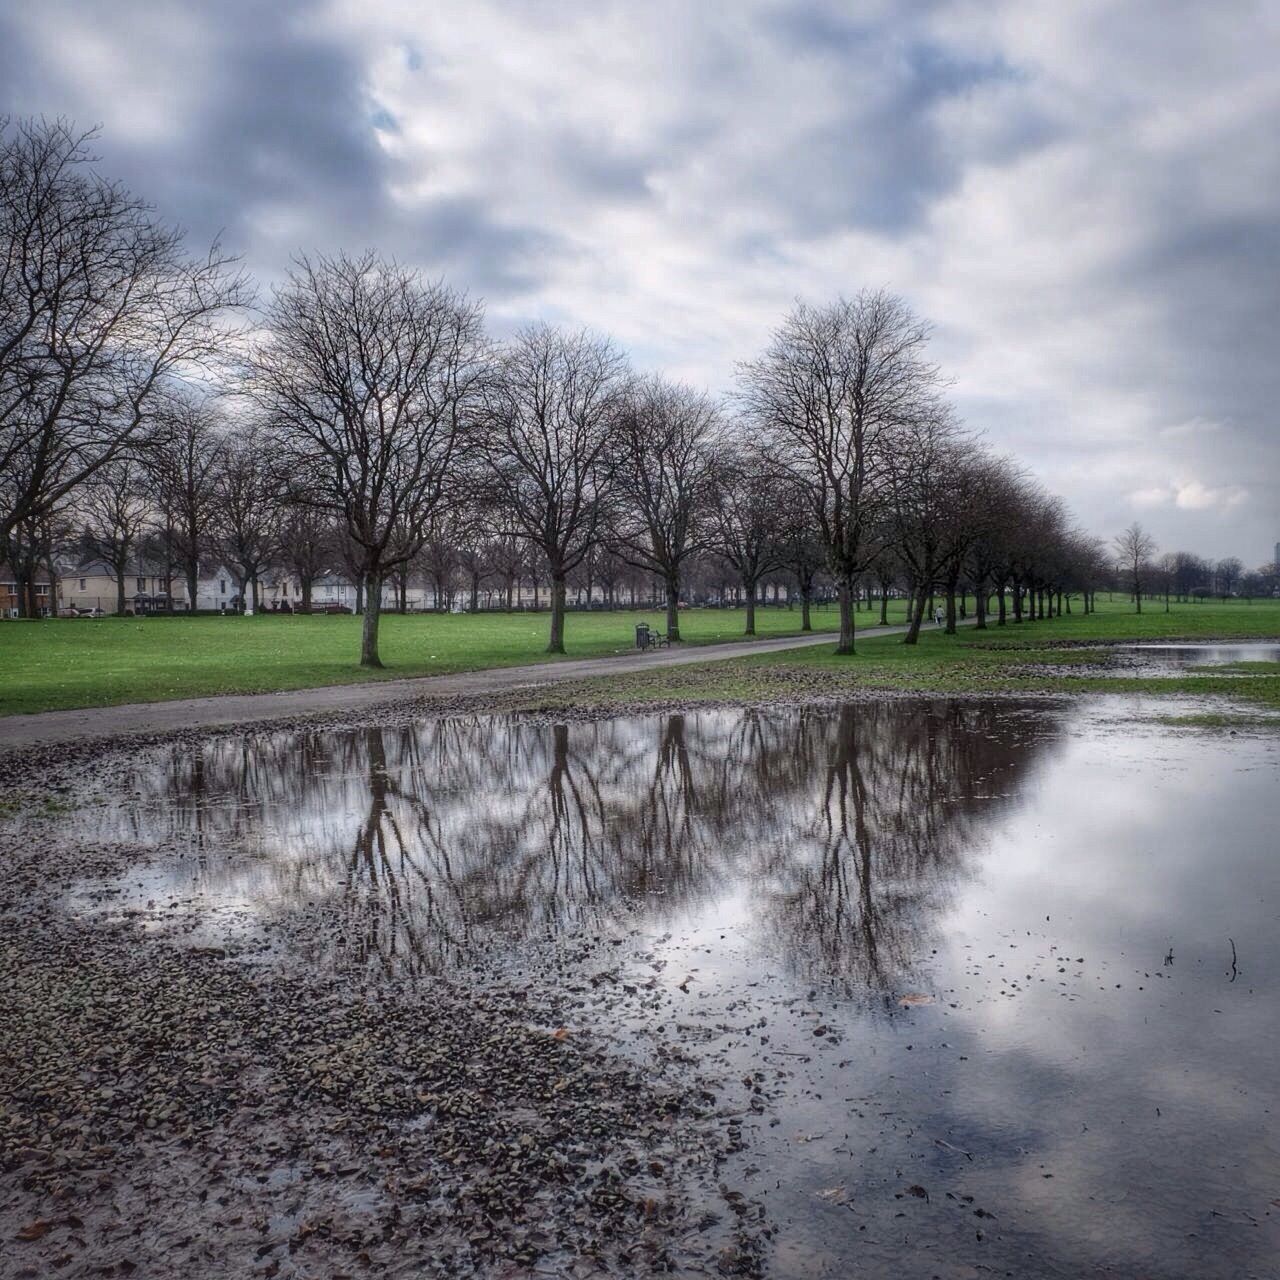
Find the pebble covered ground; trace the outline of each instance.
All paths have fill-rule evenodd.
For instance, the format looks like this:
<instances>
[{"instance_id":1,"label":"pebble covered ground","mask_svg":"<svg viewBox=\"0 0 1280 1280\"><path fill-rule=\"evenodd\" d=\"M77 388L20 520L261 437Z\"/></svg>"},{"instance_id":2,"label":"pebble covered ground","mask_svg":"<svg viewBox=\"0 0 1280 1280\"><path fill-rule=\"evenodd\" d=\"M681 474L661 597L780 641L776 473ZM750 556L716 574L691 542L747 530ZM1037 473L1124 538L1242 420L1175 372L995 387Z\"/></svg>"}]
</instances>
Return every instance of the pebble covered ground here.
<instances>
[{"instance_id":1,"label":"pebble covered ground","mask_svg":"<svg viewBox=\"0 0 1280 1280\"><path fill-rule=\"evenodd\" d=\"M269 934L204 946L189 914L168 926L144 915L102 919L65 908L65 889L76 880L114 875L149 855L129 845L95 845L60 835L59 810L110 778L110 765L85 752L63 752L24 763L0 830L0 1273L6 1277L117 1275L170 1276L756 1274L769 1228L757 1203L720 1180L721 1164L740 1144L744 1086L700 1078L680 1053L659 1051L644 1065L621 1058L577 1016L574 996L550 983L489 984L483 991L442 978L403 984L365 983L283 962Z\"/></svg>"}]
</instances>

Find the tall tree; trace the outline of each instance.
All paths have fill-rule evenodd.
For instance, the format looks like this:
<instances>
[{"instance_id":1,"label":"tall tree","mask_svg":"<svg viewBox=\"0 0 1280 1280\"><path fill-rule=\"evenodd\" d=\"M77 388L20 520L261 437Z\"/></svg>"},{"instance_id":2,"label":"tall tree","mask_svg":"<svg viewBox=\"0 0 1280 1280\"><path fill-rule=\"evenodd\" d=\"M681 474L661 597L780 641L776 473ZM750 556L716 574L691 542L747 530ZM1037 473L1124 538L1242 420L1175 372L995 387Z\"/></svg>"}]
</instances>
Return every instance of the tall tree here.
<instances>
[{"instance_id":1,"label":"tall tree","mask_svg":"<svg viewBox=\"0 0 1280 1280\"><path fill-rule=\"evenodd\" d=\"M939 381L938 369L924 358L929 330L900 299L884 291L866 291L822 308L799 303L776 332L761 358L740 366L741 398L769 442L769 451L804 492L838 586L840 603L839 654L854 652L854 608L857 580L883 547L886 462L917 421L933 413Z\"/></svg>"},{"instance_id":2,"label":"tall tree","mask_svg":"<svg viewBox=\"0 0 1280 1280\"><path fill-rule=\"evenodd\" d=\"M126 576L129 565L136 560L140 541L148 525L152 509L148 500L145 477L139 464L131 457L122 456L99 468L92 482L85 486L79 500L84 522L84 538L87 550L112 568L117 590L116 612L122 616L126 608Z\"/></svg>"},{"instance_id":3,"label":"tall tree","mask_svg":"<svg viewBox=\"0 0 1280 1280\"><path fill-rule=\"evenodd\" d=\"M228 342L220 320L227 309L249 302L248 282L216 244L202 257L187 256L182 232L157 220L148 204L95 171L91 149L94 134L78 132L66 121L0 121L0 552L19 522L42 518L73 490L136 444L169 377L215 358Z\"/></svg>"},{"instance_id":4,"label":"tall tree","mask_svg":"<svg viewBox=\"0 0 1280 1280\"><path fill-rule=\"evenodd\" d=\"M734 570L743 588L746 607L744 635L755 636L755 616L760 580L782 563L779 531L782 521L782 484L769 462L755 451L740 448L726 455L718 467L714 493L715 549Z\"/></svg>"},{"instance_id":5,"label":"tall tree","mask_svg":"<svg viewBox=\"0 0 1280 1280\"><path fill-rule=\"evenodd\" d=\"M487 486L514 533L539 550L545 559L551 582L551 623L547 653L564 653L564 621L567 578L601 537L609 498L609 442L626 386L625 358L609 340L581 331L569 332L539 323L522 330L502 352L487 397L485 449Z\"/></svg>"},{"instance_id":6,"label":"tall tree","mask_svg":"<svg viewBox=\"0 0 1280 1280\"><path fill-rule=\"evenodd\" d=\"M302 612L311 612L315 580L328 568L334 557L336 540L333 520L329 513L306 501L290 500L286 498L280 521L278 537L278 551L281 562L296 577L299 588L299 606Z\"/></svg>"},{"instance_id":7,"label":"tall tree","mask_svg":"<svg viewBox=\"0 0 1280 1280\"><path fill-rule=\"evenodd\" d=\"M168 395L159 407L155 438L142 456L148 473L150 490L156 507L164 513L169 554L184 576L189 610L196 611L201 562L208 548L209 530L218 495L218 479L224 466L226 445L210 401L189 391Z\"/></svg>"},{"instance_id":8,"label":"tall tree","mask_svg":"<svg viewBox=\"0 0 1280 1280\"><path fill-rule=\"evenodd\" d=\"M1134 599L1137 613L1142 613L1142 598L1152 556L1156 548L1155 540L1135 521L1113 540L1119 569Z\"/></svg>"},{"instance_id":9,"label":"tall tree","mask_svg":"<svg viewBox=\"0 0 1280 1280\"><path fill-rule=\"evenodd\" d=\"M614 450L615 500L610 525L610 545L631 565L659 577L665 586L667 634L672 641L680 641L679 606L682 573L687 562L708 548L715 535L714 500L715 456L722 442L718 408L708 395L657 376L633 382L618 421Z\"/></svg>"},{"instance_id":10,"label":"tall tree","mask_svg":"<svg viewBox=\"0 0 1280 1280\"><path fill-rule=\"evenodd\" d=\"M239 586L242 607L247 611L258 608L260 577L278 551L281 514L281 487L278 474L269 462L270 446L260 431L248 427L229 439L221 461L215 493L215 513L212 525L212 546L218 556L235 575Z\"/></svg>"},{"instance_id":11,"label":"tall tree","mask_svg":"<svg viewBox=\"0 0 1280 1280\"><path fill-rule=\"evenodd\" d=\"M279 460L289 483L342 520L351 543L360 549L359 575L365 591L360 665L379 668L378 634L383 582L388 573L417 555L442 508L460 500L460 474L476 435L474 414L486 357L479 306L443 284L427 282L419 273L368 253L358 257L300 258L276 292L267 315L267 334L249 358L249 388L267 415Z\"/></svg>"}]
</instances>

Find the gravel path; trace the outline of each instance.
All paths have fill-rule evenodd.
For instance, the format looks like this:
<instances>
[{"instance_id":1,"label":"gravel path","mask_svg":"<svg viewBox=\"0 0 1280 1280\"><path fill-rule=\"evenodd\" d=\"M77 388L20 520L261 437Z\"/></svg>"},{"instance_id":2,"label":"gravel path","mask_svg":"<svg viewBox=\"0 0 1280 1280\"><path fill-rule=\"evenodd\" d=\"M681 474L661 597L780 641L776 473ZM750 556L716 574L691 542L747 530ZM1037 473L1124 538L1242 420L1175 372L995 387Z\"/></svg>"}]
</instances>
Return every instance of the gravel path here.
<instances>
[{"instance_id":1,"label":"gravel path","mask_svg":"<svg viewBox=\"0 0 1280 1280\"><path fill-rule=\"evenodd\" d=\"M161 734L174 731L289 719L311 714L356 711L403 700L499 692L524 687L723 660L834 643L835 633L827 633L699 646L417 678L319 687L263 694L231 695L58 711L0 717L0 752L27 750L92 739ZM876 627L863 634L880 637L903 634L905 626Z\"/></svg>"}]
</instances>

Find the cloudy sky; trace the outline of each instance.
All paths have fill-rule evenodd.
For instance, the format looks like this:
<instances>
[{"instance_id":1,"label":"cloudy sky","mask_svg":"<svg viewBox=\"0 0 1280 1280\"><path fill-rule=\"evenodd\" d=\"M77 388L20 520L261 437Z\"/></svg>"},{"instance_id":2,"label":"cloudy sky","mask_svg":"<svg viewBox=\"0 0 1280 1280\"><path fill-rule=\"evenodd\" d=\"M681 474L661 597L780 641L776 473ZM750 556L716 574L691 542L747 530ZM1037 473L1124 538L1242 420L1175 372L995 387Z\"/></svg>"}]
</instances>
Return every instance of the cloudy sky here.
<instances>
[{"instance_id":1,"label":"cloudy sky","mask_svg":"<svg viewBox=\"0 0 1280 1280\"><path fill-rule=\"evenodd\" d=\"M102 124L102 163L202 240L218 233L268 283L298 250L377 247L483 296L495 333L535 316L587 324L618 337L636 361L726 391L737 360L754 354L795 297L820 300L864 286L891 286L936 325L935 347L965 419L1026 461L1099 534L1140 518L1163 543L1262 563L1280 536L1280 74L1280 4L1078 0L923 0L910 4L594 0L591 4L417 0L47 0L0 6L0 110Z\"/></svg>"}]
</instances>

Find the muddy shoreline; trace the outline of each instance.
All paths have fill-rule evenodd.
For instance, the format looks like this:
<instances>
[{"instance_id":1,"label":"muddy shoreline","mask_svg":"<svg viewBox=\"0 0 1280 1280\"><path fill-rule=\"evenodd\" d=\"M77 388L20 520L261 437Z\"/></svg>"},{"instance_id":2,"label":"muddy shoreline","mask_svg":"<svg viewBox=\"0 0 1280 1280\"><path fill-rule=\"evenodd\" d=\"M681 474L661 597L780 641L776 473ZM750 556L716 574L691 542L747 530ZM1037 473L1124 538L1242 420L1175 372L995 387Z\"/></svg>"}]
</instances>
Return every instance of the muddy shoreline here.
<instances>
[{"instance_id":1,"label":"muddy shoreline","mask_svg":"<svg viewBox=\"0 0 1280 1280\"><path fill-rule=\"evenodd\" d=\"M7 823L0 864L0 1232L3 1275L471 1275L756 1273L768 1227L757 1204L719 1180L720 1165L742 1143L741 1120L755 1094L741 1082L706 1079L690 1069L673 1040L641 1068L618 1057L594 1027L593 1001L546 972L517 985L490 984L481 992L444 978L383 985L276 962L269 924L261 937L214 946L192 945L194 921L97 920L65 911L57 893L74 880L134 870L165 851L59 842L45 823Z\"/></svg>"}]
</instances>

